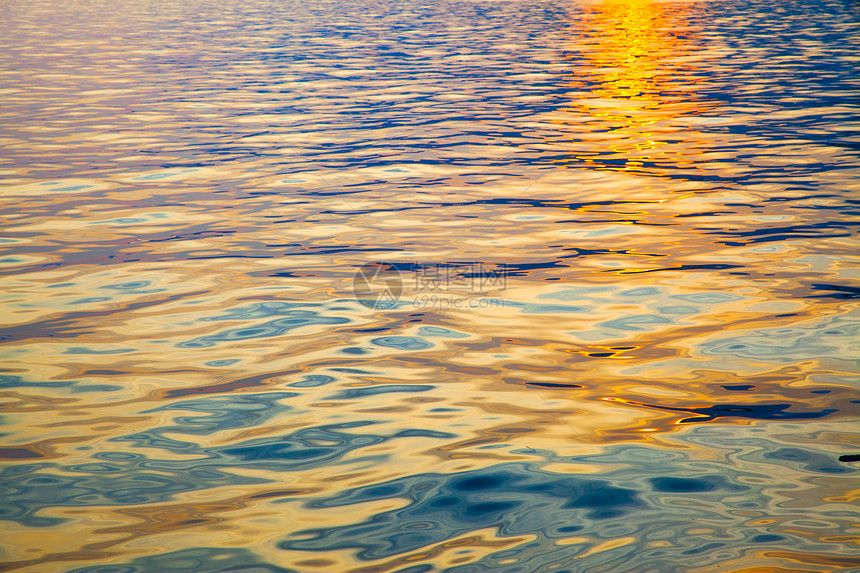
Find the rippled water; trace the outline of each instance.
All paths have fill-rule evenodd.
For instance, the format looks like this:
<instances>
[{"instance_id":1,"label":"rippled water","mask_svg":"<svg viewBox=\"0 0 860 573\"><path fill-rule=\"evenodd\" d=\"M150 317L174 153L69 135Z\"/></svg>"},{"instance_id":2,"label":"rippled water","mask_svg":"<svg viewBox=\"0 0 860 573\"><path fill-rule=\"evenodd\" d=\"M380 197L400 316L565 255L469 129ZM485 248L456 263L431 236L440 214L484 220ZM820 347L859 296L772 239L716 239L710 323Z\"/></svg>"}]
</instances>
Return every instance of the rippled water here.
<instances>
[{"instance_id":1,"label":"rippled water","mask_svg":"<svg viewBox=\"0 0 860 573\"><path fill-rule=\"evenodd\" d=\"M2 73L2 278L3 500L3 569L32 573L305 572L595 572L666 573L860 571L857 542L858 278L857 266L860 12L852 1L395 1L3 0ZM375 271L370 290L392 296L377 305L354 295L354 277L361 269Z\"/></svg>"}]
</instances>

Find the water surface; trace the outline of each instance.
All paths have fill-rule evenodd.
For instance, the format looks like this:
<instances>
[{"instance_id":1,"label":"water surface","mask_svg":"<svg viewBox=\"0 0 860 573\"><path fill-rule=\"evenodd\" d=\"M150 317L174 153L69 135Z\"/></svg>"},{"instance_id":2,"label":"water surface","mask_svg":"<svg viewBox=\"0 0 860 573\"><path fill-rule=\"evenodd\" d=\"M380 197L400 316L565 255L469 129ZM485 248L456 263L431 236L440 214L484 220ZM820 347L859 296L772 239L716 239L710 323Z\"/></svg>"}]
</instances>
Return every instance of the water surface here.
<instances>
[{"instance_id":1,"label":"water surface","mask_svg":"<svg viewBox=\"0 0 860 573\"><path fill-rule=\"evenodd\" d=\"M344 1L3 0L2 73L2 308L2 570L36 573L303 572L703 573L860 571L856 532L858 371L857 256L860 13L850 0L804 1ZM363 267L401 278L400 298L373 305L355 297L353 276Z\"/></svg>"}]
</instances>

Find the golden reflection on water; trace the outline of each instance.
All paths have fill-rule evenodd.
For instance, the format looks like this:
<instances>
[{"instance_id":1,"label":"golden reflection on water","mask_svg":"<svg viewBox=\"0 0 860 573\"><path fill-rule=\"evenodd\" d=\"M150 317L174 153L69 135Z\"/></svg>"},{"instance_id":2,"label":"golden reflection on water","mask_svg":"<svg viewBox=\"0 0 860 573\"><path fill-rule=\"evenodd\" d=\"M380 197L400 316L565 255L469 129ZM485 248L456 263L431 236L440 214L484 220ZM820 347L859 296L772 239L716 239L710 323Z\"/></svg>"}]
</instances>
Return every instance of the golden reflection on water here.
<instances>
[{"instance_id":1,"label":"golden reflection on water","mask_svg":"<svg viewBox=\"0 0 860 573\"><path fill-rule=\"evenodd\" d=\"M725 14L707 4L608 0L567 9L565 30L549 33L557 19L517 3L430 13L429 22L416 24L413 15L343 7L342 23L300 5L265 6L223 14L211 6L177 17L143 2L128 13L87 14L119 34L107 40L34 8L16 17L35 22L3 57L14 113L0 115L12 149L0 201L5 223L1 328L6 496L2 542L6 569L37 573L95 573L101 565L125 572L216 571L253 566L322 572L397 571L413 565L467 571L606 570L641 573L676 563L686 571L824 571L857 565L851 541L840 533L858 517L849 503L857 469L836 459L854 451L857 308L845 287L854 275L848 169L858 162L839 134L849 108L822 95L831 84L796 86L776 68L747 78L737 68L767 66L768 56L746 45L750 25L801 35L792 20L754 13ZM368 308L354 300L354 269L371 260L399 264L508 266L505 285L437 293L465 302L461 307L422 306L416 270L403 270L404 295L395 309ZM834 63L849 61L832 37L813 37ZM792 98L822 99L810 124ZM839 39L847 34L832 16L816 24ZM733 80L747 88L740 103L723 99ZM791 138L749 127L790 123ZM794 86L764 102L753 96L782 85ZM112 45L101 60L88 59L94 45ZM503 298L502 306L468 306L489 297ZM19 73L25 61L45 74Z\"/></svg>"},{"instance_id":2,"label":"golden reflection on water","mask_svg":"<svg viewBox=\"0 0 860 573\"><path fill-rule=\"evenodd\" d=\"M695 32L686 21L686 11L696 9L695 4L646 0L606 0L587 4L571 31L578 36L569 60L573 65L570 97L573 105L566 109L574 117L555 119L556 123L572 125L585 123L591 140L601 138L599 147L576 148L576 159L595 169L604 169L666 176L665 166L677 169L691 166L697 159L696 141L702 136L690 127L682 132L672 128L672 120L679 117L692 118L712 108L696 91L696 81L691 81L697 71L697 61L702 59ZM570 138L573 145L581 141L582 133L578 129Z\"/></svg>"}]
</instances>

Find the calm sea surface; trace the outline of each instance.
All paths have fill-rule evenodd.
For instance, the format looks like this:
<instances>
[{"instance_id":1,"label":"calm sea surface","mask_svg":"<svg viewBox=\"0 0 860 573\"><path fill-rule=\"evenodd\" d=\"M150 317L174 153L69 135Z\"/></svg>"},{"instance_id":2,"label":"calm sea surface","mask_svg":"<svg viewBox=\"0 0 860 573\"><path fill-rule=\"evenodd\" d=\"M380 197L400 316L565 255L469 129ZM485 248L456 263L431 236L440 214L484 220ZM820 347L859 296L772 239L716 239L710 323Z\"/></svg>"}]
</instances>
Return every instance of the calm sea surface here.
<instances>
[{"instance_id":1,"label":"calm sea surface","mask_svg":"<svg viewBox=\"0 0 860 573\"><path fill-rule=\"evenodd\" d=\"M426 573L766 573L860 571L858 342L860 338L857 224L860 211L860 7L850 0L697 1L259 0L0 0L0 176L0 333L2 409L0 570L33 573Z\"/></svg>"}]
</instances>

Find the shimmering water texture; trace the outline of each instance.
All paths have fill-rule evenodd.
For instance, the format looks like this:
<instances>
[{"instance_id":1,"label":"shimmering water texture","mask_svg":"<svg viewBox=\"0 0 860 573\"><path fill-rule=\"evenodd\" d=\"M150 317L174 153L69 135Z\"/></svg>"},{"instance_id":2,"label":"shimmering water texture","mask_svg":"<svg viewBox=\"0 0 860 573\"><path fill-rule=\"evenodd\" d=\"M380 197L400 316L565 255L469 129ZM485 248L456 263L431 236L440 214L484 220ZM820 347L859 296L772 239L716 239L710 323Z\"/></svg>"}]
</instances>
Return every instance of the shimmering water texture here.
<instances>
[{"instance_id":1,"label":"shimmering water texture","mask_svg":"<svg viewBox=\"0 0 860 573\"><path fill-rule=\"evenodd\" d=\"M246 0L0 0L3 158L0 344L3 421L1 570L28 573L395 573L719 573L860 572L858 339L860 284L857 269L860 12L851 0L704 1ZM381 305L355 298L352 288L359 268L377 270L398 283Z\"/></svg>"}]
</instances>

